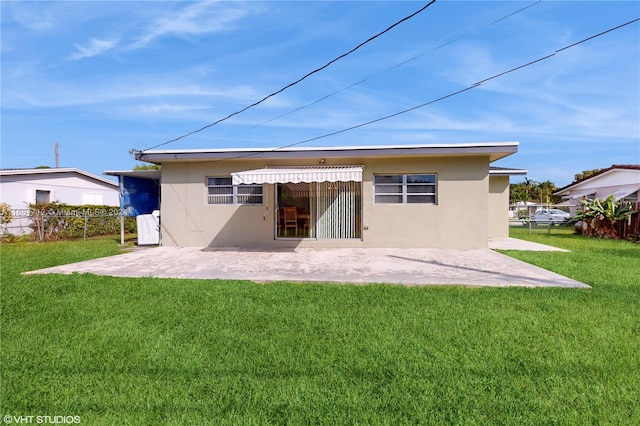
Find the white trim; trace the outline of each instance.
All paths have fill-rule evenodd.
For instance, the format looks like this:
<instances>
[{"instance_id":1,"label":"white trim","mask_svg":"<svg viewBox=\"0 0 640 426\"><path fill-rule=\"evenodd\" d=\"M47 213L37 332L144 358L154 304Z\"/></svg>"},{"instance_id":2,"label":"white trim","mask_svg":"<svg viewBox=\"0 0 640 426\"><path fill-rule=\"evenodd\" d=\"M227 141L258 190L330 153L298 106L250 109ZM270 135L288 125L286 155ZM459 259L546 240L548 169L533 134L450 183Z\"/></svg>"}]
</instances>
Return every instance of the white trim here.
<instances>
[{"instance_id":1,"label":"white trim","mask_svg":"<svg viewBox=\"0 0 640 426\"><path fill-rule=\"evenodd\" d=\"M637 186L616 191L610 194L614 196L614 200L617 201L625 198L631 194L640 191L640 185L637 185Z\"/></svg>"},{"instance_id":2,"label":"white trim","mask_svg":"<svg viewBox=\"0 0 640 426\"><path fill-rule=\"evenodd\" d=\"M297 167L267 167L260 169L236 172L231 173L233 185L248 184L300 183L323 182L361 182L362 178L363 166L328 166L310 167L301 166Z\"/></svg>"},{"instance_id":3,"label":"white trim","mask_svg":"<svg viewBox=\"0 0 640 426\"><path fill-rule=\"evenodd\" d=\"M161 176L161 170L107 170L103 171L104 176L105 175L120 177L121 176L133 177L137 178L153 180L160 180Z\"/></svg>"},{"instance_id":4,"label":"white trim","mask_svg":"<svg viewBox=\"0 0 640 426\"><path fill-rule=\"evenodd\" d=\"M44 168L40 169L18 169L0 170L0 176L11 176L32 175L64 173L74 173L82 175L100 182L108 184L117 188L118 184L110 180L104 178L76 168Z\"/></svg>"},{"instance_id":5,"label":"white trim","mask_svg":"<svg viewBox=\"0 0 640 426\"><path fill-rule=\"evenodd\" d=\"M562 196L567 195L571 195L571 193L574 189L578 189L584 186L595 188L594 191L598 190L599 186L597 184L594 186L589 186L595 181L597 181L606 176L615 172L624 171L639 171L636 169L621 167L616 167L612 166L610 169L604 172L600 172L592 176L590 176L578 182L570 184L570 185L563 188L553 194Z\"/></svg>"},{"instance_id":6,"label":"white trim","mask_svg":"<svg viewBox=\"0 0 640 426\"><path fill-rule=\"evenodd\" d=\"M489 174L491 176L521 176L529 174L527 169L498 168L496 168L490 167Z\"/></svg>"},{"instance_id":7,"label":"white trim","mask_svg":"<svg viewBox=\"0 0 640 426\"><path fill-rule=\"evenodd\" d=\"M597 191L597 189L591 189L579 191L577 191L569 194L569 195L562 197L565 199L578 199L587 196L595 195Z\"/></svg>"},{"instance_id":8,"label":"white trim","mask_svg":"<svg viewBox=\"0 0 640 426\"><path fill-rule=\"evenodd\" d=\"M171 150L152 150L136 152L135 156L137 160L160 164L164 162L185 161L195 161L219 159L233 160L240 159L262 159L319 158L388 157L415 156L445 156L468 155L488 155L491 162L502 158L517 152L519 142L495 142L489 143L433 144L389 145L338 146L312 147L265 148L201 149Z\"/></svg>"},{"instance_id":9,"label":"white trim","mask_svg":"<svg viewBox=\"0 0 640 426\"><path fill-rule=\"evenodd\" d=\"M455 143L433 144L410 144L388 145L367 145L345 146L302 146L283 148L227 148L211 149L157 150L147 150L139 152L146 154L169 154L192 153L225 153L248 152L293 152L316 151L375 150L400 149L435 148L465 148L488 147L503 147L518 146L520 142L480 142L478 143Z\"/></svg>"}]
</instances>

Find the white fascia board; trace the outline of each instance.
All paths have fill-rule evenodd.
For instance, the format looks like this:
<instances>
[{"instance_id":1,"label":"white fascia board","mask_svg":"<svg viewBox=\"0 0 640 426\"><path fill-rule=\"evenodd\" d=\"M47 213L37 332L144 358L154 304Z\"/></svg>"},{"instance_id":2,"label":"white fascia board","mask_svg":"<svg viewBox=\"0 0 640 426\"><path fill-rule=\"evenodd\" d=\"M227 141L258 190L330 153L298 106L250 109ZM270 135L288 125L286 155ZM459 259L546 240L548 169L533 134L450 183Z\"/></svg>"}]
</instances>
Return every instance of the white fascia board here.
<instances>
[{"instance_id":1,"label":"white fascia board","mask_svg":"<svg viewBox=\"0 0 640 426\"><path fill-rule=\"evenodd\" d=\"M252 158L267 159L331 157L378 157L424 155L464 155L485 154L490 156L490 161L494 161L517 152L518 142L496 142L494 143L436 144L420 145L394 145L360 146L318 147L266 148L203 149L177 150L149 150L136 153L136 159L149 162L156 163L176 161L226 159L237 159Z\"/></svg>"},{"instance_id":2,"label":"white fascia board","mask_svg":"<svg viewBox=\"0 0 640 426\"><path fill-rule=\"evenodd\" d=\"M490 170L489 173L490 175L499 176L524 176L528 174L528 170L524 169L501 169L499 170Z\"/></svg>"},{"instance_id":3,"label":"white fascia board","mask_svg":"<svg viewBox=\"0 0 640 426\"><path fill-rule=\"evenodd\" d=\"M31 176L47 174L75 173L103 183L111 185L117 188L119 184L107 179L76 168L43 168L41 169L27 169L5 170L0 170L0 176Z\"/></svg>"},{"instance_id":4,"label":"white fascia board","mask_svg":"<svg viewBox=\"0 0 640 426\"><path fill-rule=\"evenodd\" d=\"M159 180L161 176L161 170L104 170L103 174L116 177L123 176L133 177L152 180Z\"/></svg>"}]
</instances>

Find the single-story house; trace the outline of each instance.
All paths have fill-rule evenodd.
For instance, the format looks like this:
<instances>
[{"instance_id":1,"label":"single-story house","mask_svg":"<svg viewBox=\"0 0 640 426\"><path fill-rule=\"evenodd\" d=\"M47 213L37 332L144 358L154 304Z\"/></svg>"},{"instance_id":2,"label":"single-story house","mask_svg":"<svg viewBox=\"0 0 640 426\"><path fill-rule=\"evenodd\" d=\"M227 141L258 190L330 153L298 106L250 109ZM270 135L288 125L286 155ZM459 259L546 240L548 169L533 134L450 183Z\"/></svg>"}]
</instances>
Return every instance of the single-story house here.
<instances>
[{"instance_id":1,"label":"single-story house","mask_svg":"<svg viewBox=\"0 0 640 426\"><path fill-rule=\"evenodd\" d=\"M0 170L0 202L10 205L15 219L7 227L7 231L15 235L19 235L31 232L28 205L36 203L42 203L57 202L72 205L96 205L119 206L118 184L112 181L76 168L39 168L37 169L10 169Z\"/></svg>"},{"instance_id":2,"label":"single-story house","mask_svg":"<svg viewBox=\"0 0 640 426\"><path fill-rule=\"evenodd\" d=\"M585 198L602 200L612 195L616 201L622 200L628 202L640 202L640 165L611 165L613 166L600 170L592 175L572 183L556 191L554 195L559 195L564 200L562 204L570 206L570 213L572 216L576 214L576 209L581 205L580 200Z\"/></svg>"},{"instance_id":3,"label":"single-story house","mask_svg":"<svg viewBox=\"0 0 640 426\"><path fill-rule=\"evenodd\" d=\"M363 247L486 248L490 237L507 237L508 230L509 176L525 174L525 170L491 168L491 163L517 152L518 142L495 143L435 144L378 146L307 147L236 149L147 150L136 153L137 160L161 165L161 244L171 246L272 248L313 247Z\"/></svg>"}]
</instances>

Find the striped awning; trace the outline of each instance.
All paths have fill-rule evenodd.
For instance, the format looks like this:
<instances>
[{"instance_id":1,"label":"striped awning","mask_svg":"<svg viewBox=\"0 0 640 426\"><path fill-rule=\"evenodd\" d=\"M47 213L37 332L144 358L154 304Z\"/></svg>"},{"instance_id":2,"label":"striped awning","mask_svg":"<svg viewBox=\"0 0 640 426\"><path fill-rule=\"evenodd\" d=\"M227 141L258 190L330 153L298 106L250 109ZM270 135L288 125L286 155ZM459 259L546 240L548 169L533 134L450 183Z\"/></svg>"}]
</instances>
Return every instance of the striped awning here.
<instances>
[{"instance_id":1,"label":"striped awning","mask_svg":"<svg viewBox=\"0 0 640 426\"><path fill-rule=\"evenodd\" d=\"M245 184L283 183L338 182L361 182L362 178L363 166L290 166L288 167L267 167L259 169L235 172L231 173L232 179L234 185Z\"/></svg>"}]
</instances>

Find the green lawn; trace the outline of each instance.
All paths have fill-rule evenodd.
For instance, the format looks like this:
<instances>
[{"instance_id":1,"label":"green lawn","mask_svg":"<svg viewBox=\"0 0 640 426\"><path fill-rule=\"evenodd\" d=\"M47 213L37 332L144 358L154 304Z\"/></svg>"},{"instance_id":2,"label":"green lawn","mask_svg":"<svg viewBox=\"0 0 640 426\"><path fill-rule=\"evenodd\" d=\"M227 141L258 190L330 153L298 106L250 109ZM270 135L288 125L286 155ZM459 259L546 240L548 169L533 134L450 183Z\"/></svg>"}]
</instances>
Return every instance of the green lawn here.
<instances>
[{"instance_id":1,"label":"green lawn","mask_svg":"<svg viewBox=\"0 0 640 426\"><path fill-rule=\"evenodd\" d=\"M110 278L87 275L21 276L20 272L119 252L116 242L111 240L1 245L0 415L79 415L83 424L179 424L364 424L507 424L638 425L640 416L640 244L585 239L568 234L531 236L532 240L571 249L572 253L508 253L591 285L593 289L417 287L273 283L265 285L239 281Z\"/></svg>"}]
</instances>

